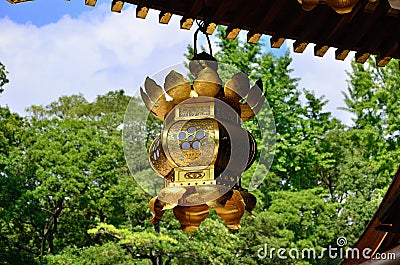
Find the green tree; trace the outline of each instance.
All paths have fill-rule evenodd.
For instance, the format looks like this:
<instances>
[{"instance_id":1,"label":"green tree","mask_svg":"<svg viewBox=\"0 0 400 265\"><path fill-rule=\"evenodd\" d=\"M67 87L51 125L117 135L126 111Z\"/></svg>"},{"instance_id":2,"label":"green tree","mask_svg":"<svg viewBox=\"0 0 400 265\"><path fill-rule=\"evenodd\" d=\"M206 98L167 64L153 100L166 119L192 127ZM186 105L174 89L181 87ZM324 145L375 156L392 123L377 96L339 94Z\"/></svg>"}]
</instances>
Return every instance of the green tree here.
<instances>
[{"instance_id":1,"label":"green tree","mask_svg":"<svg viewBox=\"0 0 400 265\"><path fill-rule=\"evenodd\" d=\"M352 73L349 73L350 81L348 91L345 95L346 110L354 114L354 128L366 130L372 139L366 143L370 151L371 159L376 166L379 175L389 178L397 168L400 143L400 81L400 73L397 60L393 60L385 67L378 67L372 59L363 65L352 63Z\"/></svg>"},{"instance_id":2,"label":"green tree","mask_svg":"<svg viewBox=\"0 0 400 265\"><path fill-rule=\"evenodd\" d=\"M1 94L4 90L3 86L7 84L9 81L7 77L8 72L6 70L4 64L3 65L0 61L0 92Z\"/></svg>"},{"instance_id":3,"label":"green tree","mask_svg":"<svg viewBox=\"0 0 400 265\"><path fill-rule=\"evenodd\" d=\"M41 258L48 253L54 253L68 246L83 246L91 244L93 239L87 234L87 230L96 223L110 220L114 223L126 222L131 216L126 215L120 202L113 197L119 184L124 185L123 180L130 177L124 158L121 140L123 113L130 98L124 95L121 90L97 98L95 102L89 103L81 96L60 97L60 100L45 107L37 106L30 108L35 115L24 123L15 115L11 115L8 110L2 108L2 119L1 146L5 147L2 156L2 174L8 178L1 178L2 200L1 236L8 244L12 243L17 250L32 254ZM148 168L146 153L139 153L136 162L143 165L142 168ZM130 191L136 194L144 194L136 184ZM12 148L17 143L16 154L10 155ZM142 217L140 220L131 220L134 226L139 221L144 222ZM19 263L15 257L10 261ZM20 131L21 135L16 134Z\"/></svg>"},{"instance_id":4,"label":"green tree","mask_svg":"<svg viewBox=\"0 0 400 265\"><path fill-rule=\"evenodd\" d=\"M20 225L21 221L24 217L21 213L17 200L26 192L27 188L24 184L26 181L26 177L22 172L26 172L26 168L23 157L22 138L26 125L21 116L11 112L8 108L0 107L0 200L0 247L2 250L0 253L0 264L8 264L14 262L17 264L28 264L32 262L31 255L37 253L23 244L19 239L20 237L29 238L26 227Z\"/></svg>"},{"instance_id":5,"label":"green tree","mask_svg":"<svg viewBox=\"0 0 400 265\"><path fill-rule=\"evenodd\" d=\"M340 125L339 121L334 119L329 112L324 112L323 108L327 102L323 97L318 98L311 91L298 89L298 79L291 76L292 69L290 67L291 59L288 53L284 56L276 57L271 53L263 53L261 44L254 45L242 42L239 38L233 41L226 40L225 28L219 27L217 34L217 45L220 49L215 55L217 61L231 66L248 74L252 83L261 80L267 102L271 108L276 130L276 142L275 157L271 169L274 174L281 179L281 187L285 189L304 189L318 186L317 165L326 163L326 155L320 144L328 131ZM245 125L256 137L260 137L259 127L257 120L264 124L271 124L269 120L270 114L267 110L262 110L257 117ZM262 133L268 133L269 128L261 128ZM300 102L302 96L307 99L304 103Z\"/></svg>"}]
</instances>

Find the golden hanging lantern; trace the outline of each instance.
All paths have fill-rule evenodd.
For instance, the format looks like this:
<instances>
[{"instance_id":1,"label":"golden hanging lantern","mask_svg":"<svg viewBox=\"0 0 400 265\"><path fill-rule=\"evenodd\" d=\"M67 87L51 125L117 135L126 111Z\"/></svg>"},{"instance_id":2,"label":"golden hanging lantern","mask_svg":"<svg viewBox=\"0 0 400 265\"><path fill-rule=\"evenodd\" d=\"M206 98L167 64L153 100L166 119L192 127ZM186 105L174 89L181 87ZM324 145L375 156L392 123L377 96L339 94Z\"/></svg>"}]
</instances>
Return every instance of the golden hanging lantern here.
<instances>
[{"instance_id":1,"label":"golden hanging lantern","mask_svg":"<svg viewBox=\"0 0 400 265\"><path fill-rule=\"evenodd\" d=\"M241 123L252 118L261 108L265 100L258 83L250 88L249 78L243 73L237 73L223 85L218 73L218 64L212 56L206 53L197 54L196 48L197 30L195 34L194 59L189 63L189 68L194 78L192 85L179 73L172 71L166 76L163 90L152 78L146 78L145 89L141 89L141 96L147 108L159 119L164 121L162 133L151 144L149 152L149 161L152 168L157 174L164 178L165 186L149 204L153 217L151 222L156 223L160 221L165 210L173 209L174 215L179 221L184 231L191 232L196 230L204 219L208 216L210 208L214 208L217 213L225 222L229 229L240 229L240 220L246 209L252 216L251 211L255 206L256 198L240 186L240 179L243 172L253 163L256 155L256 143L252 135L241 127Z\"/></svg>"}]
</instances>

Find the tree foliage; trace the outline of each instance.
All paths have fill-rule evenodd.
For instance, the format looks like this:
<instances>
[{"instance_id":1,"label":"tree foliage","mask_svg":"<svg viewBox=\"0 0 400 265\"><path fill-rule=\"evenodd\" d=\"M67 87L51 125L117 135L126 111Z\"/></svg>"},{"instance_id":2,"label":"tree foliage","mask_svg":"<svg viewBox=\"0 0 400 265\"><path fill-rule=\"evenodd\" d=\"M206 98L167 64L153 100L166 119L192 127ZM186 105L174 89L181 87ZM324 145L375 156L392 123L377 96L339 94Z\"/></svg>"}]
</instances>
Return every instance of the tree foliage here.
<instances>
[{"instance_id":1,"label":"tree foliage","mask_svg":"<svg viewBox=\"0 0 400 265\"><path fill-rule=\"evenodd\" d=\"M400 134L399 92L400 74L395 61L384 68L379 68L371 61L363 65L353 64L345 100L347 110L354 115L354 125L346 126L323 110L328 100L298 86L298 78L292 76L290 54L278 57L266 52L260 44L251 45L239 39L227 42L224 29L219 27L217 35L218 52L214 55L218 61L249 74L252 84L260 80L276 126L276 141L275 158L270 169L265 161L256 162L243 176L242 183L248 188L252 178L265 179L254 193L257 198L256 219L246 214L242 220L242 230L235 232L229 231L213 210L196 233L182 233L179 224L170 211L166 212L158 229L149 223L150 215L147 205L150 197L135 180L128 170L122 147L121 136L125 110L131 100L133 114L147 111L139 98L129 98L123 91L112 91L90 102L81 95L64 96L45 106L32 106L28 108L30 115L24 118L12 112L6 107L0 107L0 264L255 264L338 264L339 260L321 259L298 259L260 258L257 252L267 244L269 248L314 248L318 251L329 245L335 245L338 236L345 236L350 244L355 242L364 229L382 198L398 165ZM160 128L160 124L152 120L146 122L133 120L127 125L134 133L129 157L134 167L129 168L137 178L148 178L155 174L149 167L145 148ZM256 118L244 124L258 139L270 129L259 124L270 124L269 112L262 110ZM8 82L4 66L0 65L0 88ZM228 66L222 74L225 79L232 75ZM194 52L189 46L188 54Z\"/></svg>"},{"instance_id":2,"label":"tree foliage","mask_svg":"<svg viewBox=\"0 0 400 265\"><path fill-rule=\"evenodd\" d=\"M7 77L8 72L6 70L4 64L3 65L0 61L0 92L1 94L4 90L3 86L7 84L9 81Z\"/></svg>"}]
</instances>

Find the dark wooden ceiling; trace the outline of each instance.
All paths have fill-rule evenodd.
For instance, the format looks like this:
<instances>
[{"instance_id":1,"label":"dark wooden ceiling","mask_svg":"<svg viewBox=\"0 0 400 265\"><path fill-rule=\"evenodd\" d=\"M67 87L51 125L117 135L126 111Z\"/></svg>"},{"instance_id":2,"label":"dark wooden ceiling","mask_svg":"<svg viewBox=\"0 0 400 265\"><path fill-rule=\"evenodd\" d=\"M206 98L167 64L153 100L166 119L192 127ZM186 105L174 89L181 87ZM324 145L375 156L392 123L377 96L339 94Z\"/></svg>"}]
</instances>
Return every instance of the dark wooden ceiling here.
<instances>
[{"instance_id":1,"label":"dark wooden ceiling","mask_svg":"<svg viewBox=\"0 0 400 265\"><path fill-rule=\"evenodd\" d=\"M256 43L262 34L272 36L270 46L278 49L285 39L295 40L294 47L295 52L303 52L309 43L315 43L314 52L316 56L323 56L329 48L336 48L336 59L341 60L345 59L349 51L356 51L356 61L363 63L372 54L377 56L377 64L384 67L391 58L400 58L399 42L400 38L400 20L399 11L391 8L387 0L360 0L350 13L342 15L335 12L332 8L325 4L321 4L310 11L303 11L297 0L184 0L126 0L125 2L137 5L137 16L145 19L148 9L155 9L160 11L160 23L168 23L172 14L182 16L181 28L189 29L193 19L206 20L211 23L209 33L215 28L215 24L228 26L229 38L235 38L239 29L248 31L248 41Z\"/></svg>"}]
</instances>

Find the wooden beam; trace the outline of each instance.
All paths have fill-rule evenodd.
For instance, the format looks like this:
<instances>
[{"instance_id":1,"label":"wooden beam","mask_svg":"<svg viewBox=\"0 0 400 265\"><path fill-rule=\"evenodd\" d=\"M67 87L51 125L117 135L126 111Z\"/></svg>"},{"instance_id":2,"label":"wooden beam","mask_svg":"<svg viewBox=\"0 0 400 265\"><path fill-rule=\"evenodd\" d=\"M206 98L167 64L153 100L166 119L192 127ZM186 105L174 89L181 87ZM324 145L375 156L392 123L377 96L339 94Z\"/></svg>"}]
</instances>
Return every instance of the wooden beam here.
<instances>
[{"instance_id":1,"label":"wooden beam","mask_svg":"<svg viewBox=\"0 0 400 265\"><path fill-rule=\"evenodd\" d=\"M172 16L173 15L169 12L167 12L161 11L159 15L159 23L164 24L168 24Z\"/></svg>"},{"instance_id":2,"label":"wooden beam","mask_svg":"<svg viewBox=\"0 0 400 265\"><path fill-rule=\"evenodd\" d=\"M372 13L375 11L379 4L379 0L369 0L369 1L365 7L364 10L365 12Z\"/></svg>"},{"instance_id":3,"label":"wooden beam","mask_svg":"<svg viewBox=\"0 0 400 265\"><path fill-rule=\"evenodd\" d=\"M390 8L387 14L390 16L398 16L400 14L400 10L392 8Z\"/></svg>"},{"instance_id":4,"label":"wooden beam","mask_svg":"<svg viewBox=\"0 0 400 265\"><path fill-rule=\"evenodd\" d=\"M203 7L205 10L205 15L204 19L210 21L220 21L223 16L225 16L226 12L229 12L235 5L232 0L225 1L221 0L207 1L203 0L205 4L205 7ZM207 2L213 2L212 7L212 8L208 7L210 4ZM242 6L240 10L242 10L244 6ZM238 9L241 6L237 6Z\"/></svg>"},{"instance_id":5,"label":"wooden beam","mask_svg":"<svg viewBox=\"0 0 400 265\"><path fill-rule=\"evenodd\" d=\"M299 53L303 53L306 48L308 44L309 43L302 41L298 41L298 40L294 42L293 46L294 52Z\"/></svg>"},{"instance_id":6,"label":"wooden beam","mask_svg":"<svg viewBox=\"0 0 400 265\"><path fill-rule=\"evenodd\" d=\"M182 16L182 18L180 22L181 29L191 30L190 29L193 24L195 19L197 19L198 14L203 6L204 0L196 0L190 5L190 9L183 14L181 14Z\"/></svg>"},{"instance_id":7,"label":"wooden beam","mask_svg":"<svg viewBox=\"0 0 400 265\"><path fill-rule=\"evenodd\" d=\"M282 11L286 9L287 7L285 1L280 0L278 1L265 1L266 3L270 3L270 7L264 10L268 10L265 14L263 18L260 23L257 24L255 28L260 29L264 29L269 28L280 15Z\"/></svg>"},{"instance_id":8,"label":"wooden beam","mask_svg":"<svg viewBox=\"0 0 400 265\"><path fill-rule=\"evenodd\" d=\"M86 5L94 7L96 4L97 0L85 0L85 5Z\"/></svg>"},{"instance_id":9,"label":"wooden beam","mask_svg":"<svg viewBox=\"0 0 400 265\"><path fill-rule=\"evenodd\" d=\"M138 5L136 9L136 17L141 19L145 19L147 16L149 9L148 7Z\"/></svg>"},{"instance_id":10,"label":"wooden beam","mask_svg":"<svg viewBox=\"0 0 400 265\"><path fill-rule=\"evenodd\" d=\"M262 35L263 34L258 33L248 32L247 37L247 42L252 44L256 44L259 40Z\"/></svg>"},{"instance_id":11,"label":"wooden beam","mask_svg":"<svg viewBox=\"0 0 400 265\"><path fill-rule=\"evenodd\" d=\"M270 44L272 48L280 48L283 44L285 40L285 38L279 37L278 37L275 35L273 35L270 39Z\"/></svg>"},{"instance_id":12,"label":"wooden beam","mask_svg":"<svg viewBox=\"0 0 400 265\"><path fill-rule=\"evenodd\" d=\"M240 31L240 28L236 28L232 27L229 26L226 31L226 39L231 40L235 40L238 35Z\"/></svg>"},{"instance_id":13,"label":"wooden beam","mask_svg":"<svg viewBox=\"0 0 400 265\"><path fill-rule=\"evenodd\" d=\"M181 29L190 30L194 22L194 19L193 18L183 17L182 18L180 21L180 27Z\"/></svg>"},{"instance_id":14,"label":"wooden beam","mask_svg":"<svg viewBox=\"0 0 400 265\"><path fill-rule=\"evenodd\" d=\"M314 55L319 57L323 57L326 53L330 47L327 45L315 45L314 50Z\"/></svg>"},{"instance_id":15,"label":"wooden beam","mask_svg":"<svg viewBox=\"0 0 400 265\"><path fill-rule=\"evenodd\" d=\"M206 33L210 35L212 35L215 30L217 26L217 24L212 22L210 23L206 26Z\"/></svg>"},{"instance_id":16,"label":"wooden beam","mask_svg":"<svg viewBox=\"0 0 400 265\"><path fill-rule=\"evenodd\" d=\"M376 65L380 67L384 67L385 66L389 63L392 58L388 56L382 56L378 55L376 58Z\"/></svg>"},{"instance_id":17,"label":"wooden beam","mask_svg":"<svg viewBox=\"0 0 400 265\"><path fill-rule=\"evenodd\" d=\"M269 10L265 7L272 4L272 1L256 0L260 2L258 2L257 9L253 8L252 6L248 4L247 0L221 0L229 4L229 8L223 11L220 15L221 19L226 19L227 12L234 19L230 22L228 26L226 38L229 40L234 40L238 35L241 30L247 30L242 25L252 19L255 21L257 21L256 17L254 17L254 13L260 13L256 10ZM257 27L253 27L251 31L255 33L259 32L262 36L262 31L257 30ZM256 36L250 37L248 33L248 39L251 39L251 41L255 41Z\"/></svg>"},{"instance_id":18,"label":"wooden beam","mask_svg":"<svg viewBox=\"0 0 400 265\"><path fill-rule=\"evenodd\" d=\"M362 4L360 0L353 9L353 12L349 13L345 15L339 15L335 16L336 19L340 18L339 19L338 21L331 21L327 24L335 25L334 26L330 31L329 35L323 38L326 41L324 42L330 45L330 46L337 47L338 42L343 43L343 38L347 38L346 37L346 32L342 29L352 27L357 23L353 23L353 18L358 18L362 15L359 14ZM347 34L348 35L352 35L348 37L351 37L360 35L358 30L356 30L357 34ZM346 45L344 45L340 47L346 47Z\"/></svg>"},{"instance_id":19,"label":"wooden beam","mask_svg":"<svg viewBox=\"0 0 400 265\"><path fill-rule=\"evenodd\" d=\"M369 17L386 16L386 10L383 8L377 10L372 14L365 14L361 9L359 15L354 18L348 25L346 28L349 32L353 32L353 34L346 34L346 36L340 40L342 43L342 47L361 46L366 43L370 44L376 41L381 41L380 32L382 32L380 23L378 23L373 19L363 19L366 15ZM361 51L372 53L375 49L368 49L362 48ZM357 34L354 33L357 32Z\"/></svg>"},{"instance_id":20,"label":"wooden beam","mask_svg":"<svg viewBox=\"0 0 400 265\"><path fill-rule=\"evenodd\" d=\"M371 54L366 52L358 52L355 54L355 58L357 63L361 63L362 64L366 62Z\"/></svg>"},{"instance_id":21,"label":"wooden beam","mask_svg":"<svg viewBox=\"0 0 400 265\"><path fill-rule=\"evenodd\" d=\"M335 52L335 59L338 60L343 60L341 61L345 60L345 59L348 55L350 51L351 50L345 49L340 49L338 48Z\"/></svg>"},{"instance_id":22,"label":"wooden beam","mask_svg":"<svg viewBox=\"0 0 400 265\"><path fill-rule=\"evenodd\" d=\"M111 11L114 12L121 13L122 7L123 9L124 2L122 1L117 0L113 0L112 2Z\"/></svg>"},{"instance_id":23,"label":"wooden beam","mask_svg":"<svg viewBox=\"0 0 400 265\"><path fill-rule=\"evenodd\" d=\"M299 37L295 38L298 40L306 40L315 39L316 31L318 34L318 36L321 36L321 39L326 40L326 37L331 33L331 27L329 25L332 20L332 9L328 8L317 9L320 14L317 24L312 16L308 16L296 22L301 25L302 29L301 30L295 29L296 32L299 32Z\"/></svg>"}]
</instances>

